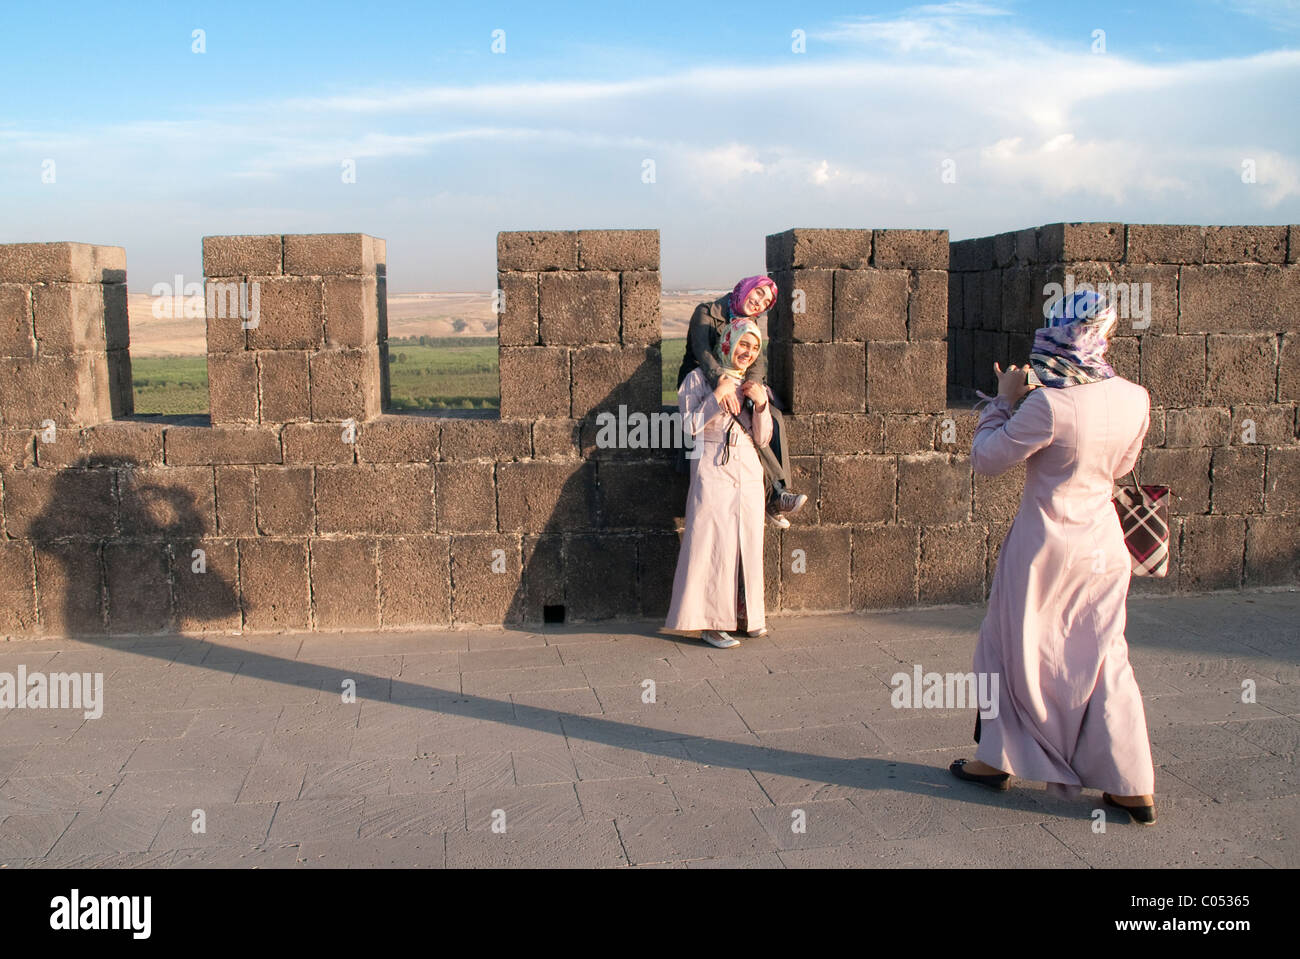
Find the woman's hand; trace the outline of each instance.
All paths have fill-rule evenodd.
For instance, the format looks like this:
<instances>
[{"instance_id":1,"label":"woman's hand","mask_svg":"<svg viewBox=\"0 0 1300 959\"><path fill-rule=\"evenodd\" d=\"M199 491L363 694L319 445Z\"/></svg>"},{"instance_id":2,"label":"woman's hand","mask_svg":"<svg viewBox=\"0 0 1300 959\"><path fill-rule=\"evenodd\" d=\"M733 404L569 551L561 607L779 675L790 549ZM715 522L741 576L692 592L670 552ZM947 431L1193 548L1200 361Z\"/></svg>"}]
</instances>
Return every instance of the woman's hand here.
<instances>
[{"instance_id":1,"label":"woman's hand","mask_svg":"<svg viewBox=\"0 0 1300 959\"><path fill-rule=\"evenodd\" d=\"M767 400L766 392L762 384L752 380L746 380L743 384L741 390L744 396L750 399L753 403L756 411L760 411L765 407Z\"/></svg>"},{"instance_id":2,"label":"woman's hand","mask_svg":"<svg viewBox=\"0 0 1300 959\"><path fill-rule=\"evenodd\" d=\"M1019 367L1011 364L1005 372L1001 369L1000 364L994 362L994 371L998 380L998 396L1006 399L1011 406L1015 406L1032 388L1027 383L1028 367Z\"/></svg>"},{"instance_id":3,"label":"woman's hand","mask_svg":"<svg viewBox=\"0 0 1300 959\"><path fill-rule=\"evenodd\" d=\"M737 390L738 384L734 378L724 375L719 378L718 386L714 391L714 395L722 409L733 415L739 415L741 403Z\"/></svg>"}]
</instances>

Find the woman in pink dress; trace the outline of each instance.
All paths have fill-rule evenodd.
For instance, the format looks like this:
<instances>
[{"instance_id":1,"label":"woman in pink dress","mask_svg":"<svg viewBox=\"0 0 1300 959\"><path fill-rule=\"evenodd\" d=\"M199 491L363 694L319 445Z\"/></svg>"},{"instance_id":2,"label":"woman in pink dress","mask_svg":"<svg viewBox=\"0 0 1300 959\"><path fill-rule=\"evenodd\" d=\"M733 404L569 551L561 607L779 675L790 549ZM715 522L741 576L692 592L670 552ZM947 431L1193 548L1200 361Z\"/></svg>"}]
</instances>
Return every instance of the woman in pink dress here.
<instances>
[{"instance_id":1,"label":"woman in pink dress","mask_svg":"<svg viewBox=\"0 0 1300 959\"><path fill-rule=\"evenodd\" d=\"M766 634L763 583L763 539L765 512L765 478L758 451L771 441L772 425L768 393L761 383L746 379L745 373L760 355L762 341L759 327L747 317L734 317L722 331L714 350L721 374L716 388L711 387L699 366L688 373L677 391L683 431L694 439L688 454L690 478L683 537L676 566L672 598L665 629L676 632L702 633L702 639L719 648L737 647L740 641L729 633L743 628L750 637ZM738 416L724 408L723 402L734 398Z\"/></svg>"},{"instance_id":2,"label":"woman in pink dress","mask_svg":"<svg viewBox=\"0 0 1300 959\"><path fill-rule=\"evenodd\" d=\"M975 673L998 677L997 707L976 718L976 760L957 759L949 768L958 778L1005 790L1011 775L1046 783L1053 793L1073 798L1085 787L1103 790L1103 801L1143 824L1155 823L1153 764L1142 699L1129 662L1124 630L1131 561L1111 499L1114 481L1134 467L1149 423L1149 395L1144 388L1116 375L1103 356L1116 319L1115 307L1088 289L1055 303L1046 327L1037 332L1028 368L997 371L1000 391L980 416L972 448L972 467L980 475L997 475L1026 460L1027 470L1021 505L1000 552L974 658Z\"/></svg>"}]
</instances>

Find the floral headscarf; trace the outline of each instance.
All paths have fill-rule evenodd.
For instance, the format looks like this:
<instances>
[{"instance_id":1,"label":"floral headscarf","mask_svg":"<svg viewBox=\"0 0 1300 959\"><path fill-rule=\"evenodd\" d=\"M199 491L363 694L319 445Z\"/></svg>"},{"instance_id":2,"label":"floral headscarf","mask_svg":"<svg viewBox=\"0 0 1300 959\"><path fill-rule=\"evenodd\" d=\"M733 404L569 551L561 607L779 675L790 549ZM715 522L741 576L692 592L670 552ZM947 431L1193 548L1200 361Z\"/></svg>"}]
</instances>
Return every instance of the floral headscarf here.
<instances>
[{"instance_id":1,"label":"floral headscarf","mask_svg":"<svg viewBox=\"0 0 1300 959\"><path fill-rule=\"evenodd\" d=\"M733 357L735 349L741 338L747 334L752 334L758 342L758 351L762 349L762 336L758 325L748 318L738 317L730 320L722 332L714 349L714 354L722 367L722 373L742 380L746 371L736 366Z\"/></svg>"},{"instance_id":2,"label":"floral headscarf","mask_svg":"<svg viewBox=\"0 0 1300 959\"><path fill-rule=\"evenodd\" d=\"M729 297L730 317L744 317L744 304L750 293L757 288L767 286L771 288L774 303L778 291L775 283L770 277L762 275L743 278L735 287Z\"/></svg>"},{"instance_id":3,"label":"floral headscarf","mask_svg":"<svg viewBox=\"0 0 1300 959\"><path fill-rule=\"evenodd\" d=\"M1030 357L1030 372L1027 379L1031 385L1061 388L1099 381L1117 375L1104 356L1108 343L1107 338L1117 319L1116 307L1103 296L1087 288L1062 298L1052 305L1045 327L1036 331Z\"/></svg>"}]
</instances>

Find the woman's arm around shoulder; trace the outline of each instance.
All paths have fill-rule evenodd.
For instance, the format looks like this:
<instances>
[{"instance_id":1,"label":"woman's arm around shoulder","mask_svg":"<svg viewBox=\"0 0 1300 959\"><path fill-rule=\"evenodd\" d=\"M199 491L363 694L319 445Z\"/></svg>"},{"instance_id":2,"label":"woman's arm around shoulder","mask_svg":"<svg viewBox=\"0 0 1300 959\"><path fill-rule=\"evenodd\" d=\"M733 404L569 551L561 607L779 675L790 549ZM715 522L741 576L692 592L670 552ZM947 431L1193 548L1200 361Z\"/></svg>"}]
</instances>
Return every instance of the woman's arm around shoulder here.
<instances>
[{"instance_id":1,"label":"woman's arm around shoulder","mask_svg":"<svg viewBox=\"0 0 1300 959\"><path fill-rule=\"evenodd\" d=\"M995 398L982 413L973 439L971 457L973 472L983 475L999 475L1028 458L1051 442L1053 436L1054 422L1051 404L1046 394L1048 388L1040 387L1030 392L1015 411L1004 397Z\"/></svg>"}]
</instances>

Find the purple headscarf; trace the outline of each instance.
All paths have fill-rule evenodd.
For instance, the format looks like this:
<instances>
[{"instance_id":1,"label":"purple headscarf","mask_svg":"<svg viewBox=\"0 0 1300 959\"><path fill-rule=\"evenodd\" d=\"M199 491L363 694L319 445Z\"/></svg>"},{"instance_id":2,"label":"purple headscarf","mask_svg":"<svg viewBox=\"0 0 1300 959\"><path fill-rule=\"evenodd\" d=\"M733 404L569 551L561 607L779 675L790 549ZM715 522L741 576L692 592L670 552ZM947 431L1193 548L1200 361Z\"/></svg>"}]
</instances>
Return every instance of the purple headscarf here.
<instances>
[{"instance_id":1,"label":"purple headscarf","mask_svg":"<svg viewBox=\"0 0 1300 959\"><path fill-rule=\"evenodd\" d=\"M751 292L760 286L771 286L774 303L777 292L777 286L770 277L762 275L743 278L735 287L730 295L729 301L730 311L733 317L745 317L743 310L745 301Z\"/></svg>"}]
</instances>

